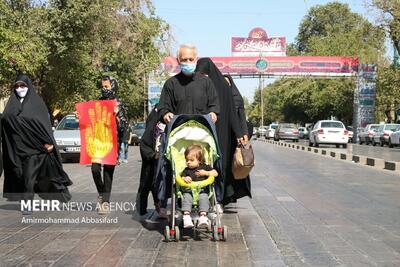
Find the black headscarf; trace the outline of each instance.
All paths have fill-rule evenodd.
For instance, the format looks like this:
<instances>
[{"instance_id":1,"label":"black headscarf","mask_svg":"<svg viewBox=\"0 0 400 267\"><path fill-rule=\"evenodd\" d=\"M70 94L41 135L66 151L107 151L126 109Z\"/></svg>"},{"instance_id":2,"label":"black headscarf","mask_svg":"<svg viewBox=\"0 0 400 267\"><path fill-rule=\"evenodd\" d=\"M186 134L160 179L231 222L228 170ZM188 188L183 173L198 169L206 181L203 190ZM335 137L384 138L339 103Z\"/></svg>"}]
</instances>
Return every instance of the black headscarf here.
<instances>
[{"instance_id":1,"label":"black headscarf","mask_svg":"<svg viewBox=\"0 0 400 267\"><path fill-rule=\"evenodd\" d=\"M220 106L220 112L216 124L216 128L222 156L222 169L220 172L224 181L224 204L231 202L232 195L235 195L235 190L231 184L235 182L232 173L232 163L233 155L237 146L236 138L239 138L243 136L243 132L240 126L238 117L235 111L232 91L222 74L210 58L202 58L198 60L196 71L207 75L213 82L218 94Z\"/></svg>"},{"instance_id":2,"label":"black headscarf","mask_svg":"<svg viewBox=\"0 0 400 267\"><path fill-rule=\"evenodd\" d=\"M12 197L24 192L24 186L23 163L33 157L36 158L35 170L28 170L28 172L37 172L37 176L31 179L38 179L35 181L35 192L40 194L44 198L56 198L62 201L68 201L71 197L67 188L72 182L62 168L61 158L54 138L49 114L46 105L40 96L36 93L28 76L24 75L19 75L14 82L23 82L28 86L28 91L21 104L21 99L16 93L14 89L13 90L4 111L2 119L2 139L4 171L5 175L4 186L4 197ZM55 146L53 151L49 154L43 145L48 144Z\"/></svg>"}]
</instances>

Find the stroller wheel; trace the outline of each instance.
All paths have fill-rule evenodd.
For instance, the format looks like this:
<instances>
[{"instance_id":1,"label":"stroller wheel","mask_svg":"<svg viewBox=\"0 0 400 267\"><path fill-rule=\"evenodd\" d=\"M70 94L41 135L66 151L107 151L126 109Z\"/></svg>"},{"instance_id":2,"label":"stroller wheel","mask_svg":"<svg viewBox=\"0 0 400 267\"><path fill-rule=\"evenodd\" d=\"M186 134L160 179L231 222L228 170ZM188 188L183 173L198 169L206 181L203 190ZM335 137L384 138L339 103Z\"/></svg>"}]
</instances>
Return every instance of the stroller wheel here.
<instances>
[{"instance_id":1,"label":"stroller wheel","mask_svg":"<svg viewBox=\"0 0 400 267\"><path fill-rule=\"evenodd\" d=\"M170 240L170 230L169 226L166 226L164 231L165 241L165 242L169 242Z\"/></svg>"},{"instance_id":2,"label":"stroller wheel","mask_svg":"<svg viewBox=\"0 0 400 267\"><path fill-rule=\"evenodd\" d=\"M223 231L221 235L222 237L223 238L220 240L225 241L227 240L227 236L228 232L227 227L225 224L223 227Z\"/></svg>"},{"instance_id":3,"label":"stroller wheel","mask_svg":"<svg viewBox=\"0 0 400 267\"><path fill-rule=\"evenodd\" d=\"M215 224L213 227L212 235L213 237L213 241L218 241L219 237L218 236L218 228Z\"/></svg>"},{"instance_id":4,"label":"stroller wheel","mask_svg":"<svg viewBox=\"0 0 400 267\"><path fill-rule=\"evenodd\" d=\"M179 242L180 238L180 230L178 226L175 226L175 241L178 242Z\"/></svg>"},{"instance_id":5,"label":"stroller wheel","mask_svg":"<svg viewBox=\"0 0 400 267\"><path fill-rule=\"evenodd\" d=\"M194 226L192 229L193 233L193 238L194 240L198 240L200 238L197 232L197 230Z\"/></svg>"}]
</instances>

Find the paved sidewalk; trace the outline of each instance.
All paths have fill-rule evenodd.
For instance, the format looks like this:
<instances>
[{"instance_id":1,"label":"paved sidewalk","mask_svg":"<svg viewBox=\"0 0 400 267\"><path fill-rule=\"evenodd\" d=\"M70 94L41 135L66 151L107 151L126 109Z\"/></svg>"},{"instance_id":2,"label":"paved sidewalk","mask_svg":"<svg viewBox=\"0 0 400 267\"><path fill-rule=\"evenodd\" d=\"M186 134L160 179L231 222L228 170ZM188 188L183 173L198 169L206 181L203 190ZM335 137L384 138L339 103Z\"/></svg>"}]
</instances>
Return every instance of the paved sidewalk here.
<instances>
[{"instance_id":1,"label":"paved sidewalk","mask_svg":"<svg viewBox=\"0 0 400 267\"><path fill-rule=\"evenodd\" d=\"M117 219L118 223L90 223L68 224L22 223L22 218L89 218L98 219L105 218L92 211L35 212L33 216L22 216L16 203L0 200L0 266L230 266L376 266L400 266L400 178L396 175L339 161L300 151L291 150L261 142L254 141L254 146L257 164L252 173L253 199L244 198L226 208L222 223L228 226L228 242L214 242L207 239L165 243L162 234L166 221L156 220L155 210L150 210L148 218L141 218L131 210L113 212L106 218ZM131 147L129 163L117 167L114 179L112 201L135 204L135 195L138 185L140 166L138 147ZM76 164L64 164L74 183L70 190L73 196L72 202L95 202L97 196L89 167Z\"/></svg>"},{"instance_id":2,"label":"paved sidewalk","mask_svg":"<svg viewBox=\"0 0 400 267\"><path fill-rule=\"evenodd\" d=\"M43 223L21 223L23 218L69 218L73 219L81 217L99 219L105 217L97 215L96 211L44 212L36 212L31 216L22 216L19 210L19 204L0 199L0 248L1 266L140 266L250 266L254 265L263 266L285 266L261 218L256 212L248 199L241 201L227 209L223 221L228 227L228 242L215 242L205 239L198 241L191 240L167 243L163 242L162 232L166 221L155 220L156 216L154 210L150 210L151 220L145 220L132 211L117 211L110 214L108 218L118 218L118 223L47 224ZM127 201L134 205L141 163L139 159L138 147L130 147L130 154L129 163L123 164L116 168L112 193L112 201ZM74 202L95 202L97 196L95 186L91 176L90 167L70 163L64 165L74 183L70 188Z\"/></svg>"}]
</instances>

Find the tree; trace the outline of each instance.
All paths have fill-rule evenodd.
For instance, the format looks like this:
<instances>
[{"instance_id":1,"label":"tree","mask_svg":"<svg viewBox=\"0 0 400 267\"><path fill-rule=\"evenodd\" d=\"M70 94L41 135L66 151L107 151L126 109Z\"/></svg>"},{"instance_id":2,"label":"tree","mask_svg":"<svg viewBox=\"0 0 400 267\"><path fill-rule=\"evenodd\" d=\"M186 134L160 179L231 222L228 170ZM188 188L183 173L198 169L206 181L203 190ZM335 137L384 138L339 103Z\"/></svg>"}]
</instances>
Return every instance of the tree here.
<instances>
[{"instance_id":1,"label":"tree","mask_svg":"<svg viewBox=\"0 0 400 267\"><path fill-rule=\"evenodd\" d=\"M380 26L385 29L395 48L400 55L400 0L372 0L371 5L379 11L380 15L379 22L380 20Z\"/></svg>"},{"instance_id":2,"label":"tree","mask_svg":"<svg viewBox=\"0 0 400 267\"><path fill-rule=\"evenodd\" d=\"M73 111L76 103L82 101L97 99L100 93L98 88L100 77L105 74L114 76L118 79L120 87L119 95L125 104L130 117L136 119L142 117L146 95L144 91L147 74L158 67L164 55L164 49L163 45L168 37L168 25L154 14L154 9L150 1L110 0L91 1L87 0L50 0L41 5L36 1L13 0L15 1L2 1L0 5L0 84L2 91L2 95L7 95L10 83L18 72L26 72L32 77L37 88L43 97L50 110L60 109L64 114Z\"/></svg>"}]
</instances>

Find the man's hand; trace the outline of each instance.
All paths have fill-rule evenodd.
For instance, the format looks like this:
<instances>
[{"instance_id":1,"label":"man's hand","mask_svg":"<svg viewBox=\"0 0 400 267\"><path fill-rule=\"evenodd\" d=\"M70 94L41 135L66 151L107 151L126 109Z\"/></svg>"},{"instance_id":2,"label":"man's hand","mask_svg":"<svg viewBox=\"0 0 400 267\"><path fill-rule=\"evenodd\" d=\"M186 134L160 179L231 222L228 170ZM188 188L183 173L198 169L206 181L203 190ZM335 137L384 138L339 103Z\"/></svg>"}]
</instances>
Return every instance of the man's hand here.
<instances>
[{"instance_id":1,"label":"man's hand","mask_svg":"<svg viewBox=\"0 0 400 267\"><path fill-rule=\"evenodd\" d=\"M212 112L209 113L214 124L217 120L217 116L216 113Z\"/></svg>"},{"instance_id":2,"label":"man's hand","mask_svg":"<svg viewBox=\"0 0 400 267\"><path fill-rule=\"evenodd\" d=\"M174 115L173 113L169 112L165 114L163 118L165 123L166 123L168 124L172 119Z\"/></svg>"},{"instance_id":3,"label":"man's hand","mask_svg":"<svg viewBox=\"0 0 400 267\"><path fill-rule=\"evenodd\" d=\"M54 146L49 144L45 144L44 147L47 151L49 153L51 153L53 151L54 147Z\"/></svg>"},{"instance_id":4,"label":"man's hand","mask_svg":"<svg viewBox=\"0 0 400 267\"><path fill-rule=\"evenodd\" d=\"M204 176L209 176L209 172L205 170L197 170L195 173L195 174L197 177Z\"/></svg>"},{"instance_id":5,"label":"man's hand","mask_svg":"<svg viewBox=\"0 0 400 267\"><path fill-rule=\"evenodd\" d=\"M187 183L191 183L192 181L191 177L187 176L183 177L183 180Z\"/></svg>"}]
</instances>

